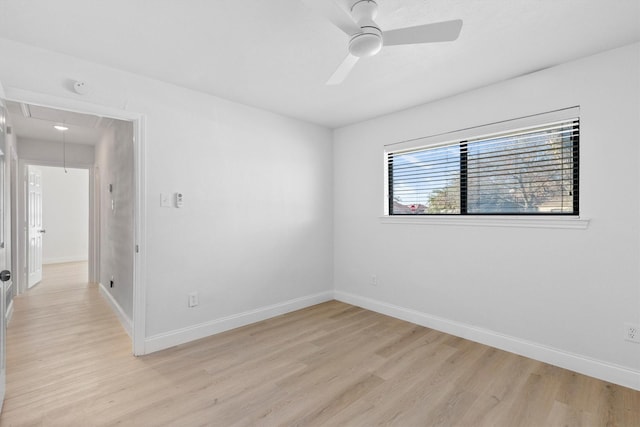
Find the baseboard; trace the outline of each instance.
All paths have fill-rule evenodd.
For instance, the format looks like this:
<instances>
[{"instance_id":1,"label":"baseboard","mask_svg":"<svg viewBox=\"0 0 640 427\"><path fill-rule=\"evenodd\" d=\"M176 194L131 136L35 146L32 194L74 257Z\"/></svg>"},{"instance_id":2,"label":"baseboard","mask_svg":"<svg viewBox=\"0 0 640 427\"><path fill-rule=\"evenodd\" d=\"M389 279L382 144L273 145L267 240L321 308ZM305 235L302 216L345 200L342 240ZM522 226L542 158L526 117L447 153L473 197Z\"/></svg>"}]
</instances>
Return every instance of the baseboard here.
<instances>
[{"instance_id":1,"label":"baseboard","mask_svg":"<svg viewBox=\"0 0 640 427\"><path fill-rule=\"evenodd\" d=\"M502 334L489 330L453 321L447 319L345 292L335 291L334 296L336 300L340 301L423 326L467 339L576 372L640 391L640 372L624 367L525 340Z\"/></svg>"},{"instance_id":2,"label":"baseboard","mask_svg":"<svg viewBox=\"0 0 640 427\"><path fill-rule=\"evenodd\" d=\"M104 286L102 283L99 283L99 288L101 296L111 305L113 311L114 311L123 327L127 333L131 337L132 335L132 321L126 314L119 304L108 290Z\"/></svg>"},{"instance_id":3,"label":"baseboard","mask_svg":"<svg viewBox=\"0 0 640 427\"><path fill-rule=\"evenodd\" d=\"M280 315L328 301L333 300L333 291L329 291L298 298L221 318L184 328L148 337L145 341L145 354L151 353L236 328L271 318Z\"/></svg>"},{"instance_id":4,"label":"baseboard","mask_svg":"<svg viewBox=\"0 0 640 427\"><path fill-rule=\"evenodd\" d=\"M65 257L51 258L47 258L43 259L43 264L54 264L71 262L75 262L88 261L88 259L87 255L83 255L85 256L73 256Z\"/></svg>"},{"instance_id":5,"label":"baseboard","mask_svg":"<svg viewBox=\"0 0 640 427\"><path fill-rule=\"evenodd\" d=\"M8 308L7 308L5 317L6 323L7 327L8 326L13 314L14 308L14 301L12 300L9 304Z\"/></svg>"}]
</instances>

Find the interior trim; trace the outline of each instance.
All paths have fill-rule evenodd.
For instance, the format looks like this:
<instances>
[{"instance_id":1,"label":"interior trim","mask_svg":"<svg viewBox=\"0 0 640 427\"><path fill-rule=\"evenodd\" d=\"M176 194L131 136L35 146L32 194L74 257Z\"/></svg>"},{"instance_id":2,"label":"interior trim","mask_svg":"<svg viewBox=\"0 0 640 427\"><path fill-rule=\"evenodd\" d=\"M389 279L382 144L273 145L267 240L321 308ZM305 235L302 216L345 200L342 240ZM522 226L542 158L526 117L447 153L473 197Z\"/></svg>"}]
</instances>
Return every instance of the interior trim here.
<instances>
[{"instance_id":1,"label":"interior trim","mask_svg":"<svg viewBox=\"0 0 640 427\"><path fill-rule=\"evenodd\" d=\"M537 343L500 333L487 329L443 318L418 311L386 303L380 301L341 291L334 291L335 300L340 301L403 320L503 350L596 378L640 391L640 371L635 370Z\"/></svg>"},{"instance_id":2,"label":"interior trim","mask_svg":"<svg viewBox=\"0 0 640 427\"><path fill-rule=\"evenodd\" d=\"M327 291L310 295L236 314L175 330L154 335L148 338L145 343L145 349L147 354L230 330L294 311L332 300L334 299L333 291Z\"/></svg>"},{"instance_id":3,"label":"interior trim","mask_svg":"<svg viewBox=\"0 0 640 427\"><path fill-rule=\"evenodd\" d=\"M587 229L590 223L590 219L583 218L556 216L550 217L536 216L485 216L463 215L451 216L429 215L386 215L378 218L381 224L429 225L472 226L497 227L536 228L569 229L576 229L583 230Z\"/></svg>"},{"instance_id":4,"label":"interior trim","mask_svg":"<svg viewBox=\"0 0 640 427\"><path fill-rule=\"evenodd\" d=\"M110 305L117 316L119 320L126 332L131 338L132 335L132 321L126 314L122 308L115 299L112 295L105 287L102 283L98 283L99 287L100 294Z\"/></svg>"}]
</instances>

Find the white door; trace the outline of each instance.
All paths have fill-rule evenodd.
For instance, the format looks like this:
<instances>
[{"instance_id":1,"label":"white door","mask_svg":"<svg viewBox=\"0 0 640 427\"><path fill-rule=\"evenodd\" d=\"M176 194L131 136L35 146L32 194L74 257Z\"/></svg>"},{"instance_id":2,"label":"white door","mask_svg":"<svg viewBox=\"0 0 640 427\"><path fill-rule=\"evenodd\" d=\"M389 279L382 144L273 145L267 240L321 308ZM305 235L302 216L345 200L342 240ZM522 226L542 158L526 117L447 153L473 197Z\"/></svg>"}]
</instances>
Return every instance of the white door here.
<instances>
[{"instance_id":1,"label":"white door","mask_svg":"<svg viewBox=\"0 0 640 427\"><path fill-rule=\"evenodd\" d=\"M29 242L28 247L28 287L31 288L42 280L42 258L43 234L45 231L42 227L42 180L41 171L29 165L28 170L28 196L27 200L28 238Z\"/></svg>"},{"instance_id":2,"label":"white door","mask_svg":"<svg viewBox=\"0 0 640 427\"><path fill-rule=\"evenodd\" d=\"M5 206L4 201L6 185L4 171L6 136L6 111L4 107L4 102L0 97L0 195L0 231L0 271L5 270L6 266L6 252L4 239L6 235L4 227L5 225ZM0 411L1 411L5 393L5 378L6 374L5 357L6 325L6 305L5 284L4 280L8 280L8 277L2 277L2 281L0 281Z\"/></svg>"}]
</instances>

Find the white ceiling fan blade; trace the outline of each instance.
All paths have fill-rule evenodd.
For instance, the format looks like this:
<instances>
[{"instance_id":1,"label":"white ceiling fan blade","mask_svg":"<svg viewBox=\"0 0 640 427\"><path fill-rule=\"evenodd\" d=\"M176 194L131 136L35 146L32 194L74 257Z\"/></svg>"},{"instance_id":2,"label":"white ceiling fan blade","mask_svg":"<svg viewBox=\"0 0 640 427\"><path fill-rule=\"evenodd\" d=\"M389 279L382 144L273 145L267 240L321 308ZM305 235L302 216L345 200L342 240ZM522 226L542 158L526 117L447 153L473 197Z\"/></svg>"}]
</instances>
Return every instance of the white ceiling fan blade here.
<instances>
[{"instance_id":1,"label":"white ceiling fan blade","mask_svg":"<svg viewBox=\"0 0 640 427\"><path fill-rule=\"evenodd\" d=\"M346 10L339 5L333 0L302 0L308 7L323 16L348 35L351 36L362 32L361 28L357 25Z\"/></svg>"},{"instance_id":2,"label":"white ceiling fan blade","mask_svg":"<svg viewBox=\"0 0 640 427\"><path fill-rule=\"evenodd\" d=\"M336 85L341 83L348 75L360 58L353 55L349 54L347 56L329 79L326 84L329 85Z\"/></svg>"},{"instance_id":3,"label":"white ceiling fan blade","mask_svg":"<svg viewBox=\"0 0 640 427\"><path fill-rule=\"evenodd\" d=\"M385 46L390 45L398 45L424 43L452 41L457 39L462 28L463 20L454 20L392 30L383 32L383 42Z\"/></svg>"}]
</instances>

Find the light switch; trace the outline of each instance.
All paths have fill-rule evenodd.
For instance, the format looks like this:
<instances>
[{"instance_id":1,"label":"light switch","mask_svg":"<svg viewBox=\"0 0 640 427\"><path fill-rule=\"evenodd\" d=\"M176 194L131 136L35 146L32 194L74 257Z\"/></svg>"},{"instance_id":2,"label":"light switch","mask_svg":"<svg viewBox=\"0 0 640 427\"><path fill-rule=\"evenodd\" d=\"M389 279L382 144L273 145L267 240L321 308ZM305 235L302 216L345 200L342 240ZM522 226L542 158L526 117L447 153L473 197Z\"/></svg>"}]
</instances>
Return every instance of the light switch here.
<instances>
[{"instance_id":1,"label":"light switch","mask_svg":"<svg viewBox=\"0 0 640 427\"><path fill-rule=\"evenodd\" d=\"M163 207L172 207L172 204L171 195L167 193L161 193L160 198L160 206Z\"/></svg>"}]
</instances>

